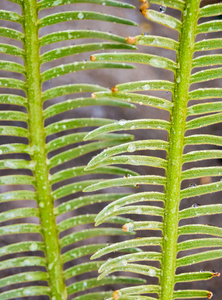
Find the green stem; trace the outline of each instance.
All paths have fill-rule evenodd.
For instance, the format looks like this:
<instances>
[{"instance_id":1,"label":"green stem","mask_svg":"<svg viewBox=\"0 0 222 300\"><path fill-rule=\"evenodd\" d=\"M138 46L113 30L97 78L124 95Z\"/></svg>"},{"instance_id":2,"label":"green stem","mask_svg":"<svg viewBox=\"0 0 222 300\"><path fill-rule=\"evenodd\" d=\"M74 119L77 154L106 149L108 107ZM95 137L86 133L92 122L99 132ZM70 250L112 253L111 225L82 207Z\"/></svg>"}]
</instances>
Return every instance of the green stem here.
<instances>
[{"instance_id":1,"label":"green stem","mask_svg":"<svg viewBox=\"0 0 222 300\"><path fill-rule=\"evenodd\" d=\"M24 22L26 57L27 83L27 95L29 106L29 118L30 144L32 151L32 160L36 163L34 175L36 180L36 190L38 197L38 202L40 213L40 219L43 230L43 236L46 247L45 253L47 262L49 278L49 285L51 289L51 295L53 300L67 299L65 286L64 282L59 243L55 217L53 211L53 202L51 190L51 186L49 180L49 173L47 163L47 157L45 143L45 137L43 115L43 110L41 98L40 70L39 53L38 23L37 4L37 0L24 0Z\"/></svg>"},{"instance_id":2,"label":"green stem","mask_svg":"<svg viewBox=\"0 0 222 300\"><path fill-rule=\"evenodd\" d=\"M162 272L160 280L161 288L159 299L164 300L169 300L173 299L174 286L175 284L174 280L176 268L178 229L178 218L180 199L181 182L182 162L182 158L184 145L184 141L188 95L190 84L190 79L192 67L192 62L196 33L200 0L187 0L183 14L182 21L183 25L180 38L180 48L177 60L178 64L178 68L175 80L175 89L173 99L174 108L171 117L171 121L172 125L169 137L169 142L168 165L166 176L167 181L166 188L165 211L164 222L163 245Z\"/></svg>"}]
</instances>

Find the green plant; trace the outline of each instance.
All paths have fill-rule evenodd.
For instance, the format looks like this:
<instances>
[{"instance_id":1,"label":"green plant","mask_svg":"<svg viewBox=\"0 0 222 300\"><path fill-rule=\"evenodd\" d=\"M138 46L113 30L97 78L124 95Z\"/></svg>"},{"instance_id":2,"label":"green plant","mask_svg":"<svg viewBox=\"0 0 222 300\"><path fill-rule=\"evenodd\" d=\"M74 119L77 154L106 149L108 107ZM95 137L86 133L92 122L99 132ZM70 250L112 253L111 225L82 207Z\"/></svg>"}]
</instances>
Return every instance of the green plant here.
<instances>
[{"instance_id":1,"label":"green plant","mask_svg":"<svg viewBox=\"0 0 222 300\"><path fill-rule=\"evenodd\" d=\"M220 274L207 271L175 274L178 267L221 257L222 232L220 228L203 224L179 226L179 221L199 216L222 213L222 205L205 205L179 210L179 204L182 199L219 191L222 187L221 181L181 189L181 181L209 176L216 177L221 175L221 167L190 168L182 171L183 164L190 162L221 158L221 150L210 149L193 151L184 154L184 147L190 145L222 145L222 137L205 134L192 134L185 136L186 131L219 123L221 116L221 102L213 100L222 96L221 88L206 88L189 91L192 84L221 78L221 68L210 68L221 64L222 56L209 54L192 59L194 52L221 49L221 39L212 39L195 42L196 34L221 31L222 24L220 20L211 20L198 24L198 19L221 15L222 4L212 4L200 8L200 0L156 0L142 3L141 11L146 17L179 32L179 40L155 36L140 36L127 39L103 32L84 30L72 30L50 33L39 37L39 29L65 21L88 19L109 21L129 25L136 25L131 21L95 12L75 11L54 13L53 8L62 5L85 1L71 0L41 0L13 0L23 8L21 14L0 10L0 19L22 24L23 32L4 27L0 27L0 36L19 41L20 46L13 46L8 42L0 45L0 53L21 58L25 64L0 60L0 70L21 74L19 78L0 78L0 87L9 88L9 92L0 95L0 104L11 105L10 109L1 111L1 135L14 137L4 141L0 148L1 154L6 155L0 162L2 173L0 184L13 189L0 194L1 203L13 203L28 199L26 207L7 210L0 214L0 221L5 223L1 228L1 235L13 235L10 244L0 248L0 254L3 258L0 269L20 268L19 273L0 279L0 286L10 288L0 294L0 300L23 297L46 296L54 300L72 298L77 300L98 299L147 300L156 298L148 294L157 294L160 300L191 298L211 298L212 293L204 290L174 290L175 283L209 279ZM144 81L119 84L110 91L98 85L78 84L59 85L43 91L43 84L47 81L65 74L82 70L105 68L134 68L128 62L142 63L172 71L174 75L173 82L164 80ZM62 120L62 113L84 106L95 105L108 105L132 108L136 103L167 111L170 115L170 121L148 119L116 122L110 119L75 118ZM90 62L81 61L57 66L40 71L43 64L74 54L105 49L136 49L133 44L166 48L177 53L176 61L156 55L139 53L106 53L93 55ZM130 235L139 230L156 230L161 232L161 237L148 237L135 238L112 245L88 243L85 239L107 235ZM130 195L125 193L101 193L80 197L78 193L84 189L89 192L110 187L143 184L151 186L156 185L163 187L164 191L145 191ZM68 213L86 205L111 201L96 217L97 225L106 222L123 226L123 230L114 226L85 229L75 232L77 226L93 224L95 215L81 212L77 217ZM158 139L133 141L131 135L110 133L114 131L141 129L161 129L168 132L168 141ZM94 43L56 47L40 55L41 48L54 43L80 38L110 39L111 43ZM142 175L125 168L109 166L114 164L156 167L165 170L165 176ZM99 251L92 257L96 258L117 250L127 253L107 261L84 262L73 266L73 260ZM107 147L87 165L72 167L65 163L84 154ZM105 276L117 271L126 271L159 278L158 285L146 285L143 278L120 276ZM91 288L113 283L140 284L135 287L124 288L115 292L90 292ZM169 15L156 12L148 7L153 4L170 7L181 12L181 21ZM172 101L144 94L134 94L130 92L151 90L172 92ZM86 97L54 103L53 98L82 92L93 93L93 99ZM165 159L150 155L130 155L137 150L164 150L167 154ZM139 221L117 216L121 214L157 216L159 221ZM132 8L130 4L109 0L91 0L86 3L102 4L119 7ZM99 269L102 273L99 279L93 278L72 282L75 277ZM178 235L205 234L217 237L190 239L178 243ZM215 249L185 256L177 259L177 253L186 250L211 248ZM87 175L116 174L124 178L103 180ZM91 132L74 132L72 129L103 126ZM214 99L210 102L187 106L188 101ZM143 246L160 246L159 251L147 251ZM49 14L39 19L37 14L46 8ZM157 201L164 205L143 205L148 201ZM149 261L156 261L160 263L159 267L149 266ZM25 234L31 234L27 241L21 237ZM84 244L76 247L75 243L82 240ZM202 68L192 74L192 68ZM36 267L33 271L21 268ZM82 144L84 139L94 141ZM187 116L193 116L191 120L187 121ZM14 94L11 89L20 90ZM145 264L130 263L141 261ZM17 154L25 154L22 159ZM79 296L79 291L87 291Z\"/></svg>"},{"instance_id":2,"label":"green plant","mask_svg":"<svg viewBox=\"0 0 222 300\"><path fill-rule=\"evenodd\" d=\"M113 277L100 282L94 277L87 279L75 281L76 276L98 269L102 262L87 262L84 257L107 245L93 241L89 243L84 240L105 235L123 235L122 229L110 227L94 229L95 214L89 214L91 204L117 199L117 194L86 196L78 194L83 188L98 180L82 177L91 174L126 174L127 170L120 168L107 167L92 171L84 171L85 165L72 166L72 160L91 152L106 147L120 144L123 140L130 141L133 137L129 135L121 136L114 134L104 135L99 141L81 144L86 133L81 129L107 124L114 121L109 119L93 118L63 118L62 113L81 107L102 104L114 106L132 107L132 105L117 101L109 101L97 100L92 103L91 97L74 98L75 94L84 93L90 96L92 92L106 90L101 86L89 84L73 84L59 85L45 89L44 84L53 79L69 73L90 69L105 68L133 68L128 65L112 63L97 63L78 61L63 65L59 59L75 54L105 49L132 49L136 47L128 45L123 37L94 30L68 30L58 31L61 22L86 19L116 22L120 24L136 25L133 22L120 18L91 11L67 11L55 13L53 9L58 6L78 2L70 0L54 1L14 0L14 6L20 4L21 14L4 10L0 10L0 19L6 21L0 29L0 36L5 43L0 43L0 51L3 55L0 66L6 77L0 78L0 87L5 88L0 95L1 110L0 114L1 122L0 133L4 138L0 147L2 158L0 165L1 170L0 185L6 185L0 196L0 200L3 211L0 215L0 222L4 222L0 230L1 237L8 236L8 244L0 248L1 263L0 268L7 275L0 280L0 287L6 287L1 291L0 299L7 299L49 295L51 299L67 299L67 295L72 295L77 299L87 299L95 297L89 293L85 296L75 297L78 292L113 283L138 283L142 280L125 277ZM59 42L91 38L110 41L104 42L60 46ZM134 8L130 5L110 0L100 1L89 1L89 2L123 8ZM40 30L57 23L57 32L46 32L40 37ZM78 216L68 213L88 205L88 212L81 212ZM128 219L115 217L108 223L123 224ZM72 99L58 102L58 98L68 96ZM79 258L80 263L76 267L72 261ZM16 22L16 29L12 28L9 22ZM46 15L40 18L38 16L43 10ZM58 65L46 65L58 60ZM14 62L10 61L9 55L13 56ZM9 271L10 267L14 269L14 274ZM100 292L100 297L107 296ZM82 226L80 232L77 226ZM50 99L56 98L56 102Z\"/></svg>"},{"instance_id":3,"label":"green plant","mask_svg":"<svg viewBox=\"0 0 222 300\"><path fill-rule=\"evenodd\" d=\"M205 33L221 31L221 20L201 19L221 15L222 3L204 6L200 9L200 0L174 1L151 1L140 6L142 14L151 20L171 28L179 33L179 41L159 36L146 36L128 37L127 41L133 44L167 48L176 52L176 61L167 58L150 54L136 53L99 54L93 56L92 61L137 62L172 71L174 75L174 81L140 81L120 84L114 87L111 93L103 92L93 94L95 99L107 98L145 105L168 111L170 115L170 121L159 119L148 119L119 122L102 126L87 135L86 139L95 138L99 135L121 130L150 129L165 130L168 134L168 140L157 139L153 140L141 140L111 147L92 159L88 166L87 170L97 167L115 164L142 165L165 169L165 176L156 176L151 174L103 181L85 189L85 191L93 191L111 187L142 184L154 186L159 185L164 188L164 192L151 191L138 193L116 200L103 209L96 218L97 226L112 217L123 213L144 215L148 216L152 215L160 217L158 221L133 221L124 225L123 230L130 232L134 231L145 230L141 239L132 239L126 242L116 243L98 251L93 257L97 258L114 251L126 247L143 247L155 245L159 245L162 250L154 251L145 251L116 257L106 262L100 269L100 278L117 271L128 271L159 278L158 284L126 288L121 290L114 295L116 299L155 299L144 295L149 294L158 294L158 299L164 300L190 298L211 298L213 293L203 290L174 290L175 283L194 281L211 278L220 274L206 271L198 272L175 273L177 268L221 257L221 228L203 224L178 225L180 221L205 215L221 213L222 204L194 206L181 210L179 208L181 200L222 190L222 185L221 181L181 189L182 182L208 176L221 177L221 167L211 166L207 167L189 167L183 170L183 164L188 163L213 159L221 157L221 150L215 150L217 146L221 146L222 140L220 136L198 133L194 130L221 122L221 102L214 99L222 97L221 88L197 88L197 83L205 83L210 80L221 79L222 69L213 67L221 65L222 59L221 54L214 54L210 52L204 55L200 52L221 49L221 38L211 39L205 39ZM170 7L180 11L182 16L180 21L171 16L148 8L153 3ZM137 91L146 91L150 90L169 91L173 94L171 102L162 98L148 95L131 93ZM137 150L163 150L167 153L165 159L158 158L154 152L150 155L130 155ZM184 152L185 145L212 145L209 149ZM162 231L162 238L150 237L150 230ZM156 203L150 206L145 204L150 201L163 201L163 208L159 207ZM193 100L201 101L206 99L213 99L205 103L193 104ZM158 261L160 264L158 268L148 264L152 261ZM201 248L200 253L193 254L188 250ZM217 238L204 238L198 234L213 236ZM178 243L178 237L185 236L185 240ZM193 58L194 53L198 51L202 54ZM188 251L182 257L178 258L178 254ZM188 237L190 235L197 235L196 239ZM200 41L195 41L198 35ZM145 264L135 263L145 261ZM204 21L198 24L199 19ZM124 155L115 155L129 152ZM208 250L213 247L218 249ZM188 100L191 104L188 108Z\"/></svg>"}]
</instances>

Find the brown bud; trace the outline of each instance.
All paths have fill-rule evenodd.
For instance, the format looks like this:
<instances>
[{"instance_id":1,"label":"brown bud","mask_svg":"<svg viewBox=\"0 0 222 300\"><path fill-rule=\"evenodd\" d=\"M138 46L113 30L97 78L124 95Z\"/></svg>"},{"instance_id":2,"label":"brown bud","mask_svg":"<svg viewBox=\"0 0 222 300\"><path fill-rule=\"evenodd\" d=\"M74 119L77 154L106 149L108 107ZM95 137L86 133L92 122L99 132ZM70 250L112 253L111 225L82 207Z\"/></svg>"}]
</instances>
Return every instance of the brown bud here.
<instances>
[{"instance_id":1,"label":"brown bud","mask_svg":"<svg viewBox=\"0 0 222 300\"><path fill-rule=\"evenodd\" d=\"M213 297L213 293L212 292L208 292L208 296L207 294L208 299L211 299Z\"/></svg>"},{"instance_id":2,"label":"brown bud","mask_svg":"<svg viewBox=\"0 0 222 300\"><path fill-rule=\"evenodd\" d=\"M144 9L145 10L149 8L149 4L147 2L143 4L140 6L140 11L141 13Z\"/></svg>"},{"instance_id":3,"label":"brown bud","mask_svg":"<svg viewBox=\"0 0 222 300\"><path fill-rule=\"evenodd\" d=\"M111 91L115 93L118 92L118 89L115 85L112 89L111 87Z\"/></svg>"},{"instance_id":4,"label":"brown bud","mask_svg":"<svg viewBox=\"0 0 222 300\"><path fill-rule=\"evenodd\" d=\"M91 55L90 58L91 61L96 61L96 57L93 55Z\"/></svg>"},{"instance_id":5,"label":"brown bud","mask_svg":"<svg viewBox=\"0 0 222 300\"><path fill-rule=\"evenodd\" d=\"M141 11L142 15L145 15L143 16L147 17L147 10L145 9Z\"/></svg>"},{"instance_id":6,"label":"brown bud","mask_svg":"<svg viewBox=\"0 0 222 300\"><path fill-rule=\"evenodd\" d=\"M122 229L124 232L128 232L127 226L125 224L124 226L123 224Z\"/></svg>"},{"instance_id":7,"label":"brown bud","mask_svg":"<svg viewBox=\"0 0 222 300\"><path fill-rule=\"evenodd\" d=\"M212 277L220 277L221 274L218 272L213 272L212 275Z\"/></svg>"},{"instance_id":8,"label":"brown bud","mask_svg":"<svg viewBox=\"0 0 222 300\"><path fill-rule=\"evenodd\" d=\"M115 300L119 300L120 294L121 293L117 290L118 291L114 291L113 295L113 299Z\"/></svg>"},{"instance_id":9,"label":"brown bud","mask_svg":"<svg viewBox=\"0 0 222 300\"><path fill-rule=\"evenodd\" d=\"M136 37L132 37L128 36L130 37L126 37L126 42L129 44L136 44L137 40L137 38Z\"/></svg>"}]
</instances>

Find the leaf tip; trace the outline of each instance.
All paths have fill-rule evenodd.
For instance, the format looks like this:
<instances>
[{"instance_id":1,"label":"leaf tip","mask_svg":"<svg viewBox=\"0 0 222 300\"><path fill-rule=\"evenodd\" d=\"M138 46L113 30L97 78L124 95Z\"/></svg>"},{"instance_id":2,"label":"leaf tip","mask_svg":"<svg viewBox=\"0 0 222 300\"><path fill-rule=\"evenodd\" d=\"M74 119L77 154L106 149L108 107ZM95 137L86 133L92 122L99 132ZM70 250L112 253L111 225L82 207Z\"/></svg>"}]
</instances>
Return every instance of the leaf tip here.
<instances>
[{"instance_id":1,"label":"leaf tip","mask_svg":"<svg viewBox=\"0 0 222 300\"><path fill-rule=\"evenodd\" d=\"M96 61L96 57L93 55L90 56L90 61Z\"/></svg>"},{"instance_id":2,"label":"leaf tip","mask_svg":"<svg viewBox=\"0 0 222 300\"><path fill-rule=\"evenodd\" d=\"M126 37L126 43L130 44L133 45L131 44L136 44L137 40L137 37L133 37L130 36Z\"/></svg>"},{"instance_id":3,"label":"leaf tip","mask_svg":"<svg viewBox=\"0 0 222 300\"><path fill-rule=\"evenodd\" d=\"M97 278L97 282L98 281L104 278L105 277L107 277L103 274L105 273L100 274Z\"/></svg>"},{"instance_id":4,"label":"leaf tip","mask_svg":"<svg viewBox=\"0 0 222 300\"><path fill-rule=\"evenodd\" d=\"M221 273L212 271L212 277L220 277Z\"/></svg>"},{"instance_id":5,"label":"leaf tip","mask_svg":"<svg viewBox=\"0 0 222 300\"><path fill-rule=\"evenodd\" d=\"M95 219L95 225L96 227L102 224L102 222L99 218L98 220L96 219Z\"/></svg>"},{"instance_id":6,"label":"leaf tip","mask_svg":"<svg viewBox=\"0 0 222 300\"><path fill-rule=\"evenodd\" d=\"M122 226L122 230L125 232L133 232L134 228L134 224L132 223L126 223L126 224Z\"/></svg>"},{"instance_id":7,"label":"leaf tip","mask_svg":"<svg viewBox=\"0 0 222 300\"><path fill-rule=\"evenodd\" d=\"M94 254L90 257L90 260L93 260L97 258L96 255L96 253Z\"/></svg>"},{"instance_id":8,"label":"leaf tip","mask_svg":"<svg viewBox=\"0 0 222 300\"><path fill-rule=\"evenodd\" d=\"M144 16L144 12L146 12L146 11L149 7L149 3L148 2L144 2L140 7L140 11Z\"/></svg>"},{"instance_id":9,"label":"leaf tip","mask_svg":"<svg viewBox=\"0 0 222 300\"><path fill-rule=\"evenodd\" d=\"M90 139L89 137L88 139L89 133L87 133L83 138L84 141L88 141L86 140ZM86 169L88 166L85 167L85 168Z\"/></svg>"},{"instance_id":10,"label":"leaf tip","mask_svg":"<svg viewBox=\"0 0 222 300\"><path fill-rule=\"evenodd\" d=\"M113 299L115 300L119 300L120 296L121 296L121 292L119 290L115 290L117 291L114 291L113 295Z\"/></svg>"},{"instance_id":11,"label":"leaf tip","mask_svg":"<svg viewBox=\"0 0 222 300\"><path fill-rule=\"evenodd\" d=\"M95 99L96 97L96 93L92 93L91 96L91 98Z\"/></svg>"},{"instance_id":12,"label":"leaf tip","mask_svg":"<svg viewBox=\"0 0 222 300\"><path fill-rule=\"evenodd\" d=\"M90 187L87 187L83 189L83 192L91 192Z\"/></svg>"},{"instance_id":13,"label":"leaf tip","mask_svg":"<svg viewBox=\"0 0 222 300\"><path fill-rule=\"evenodd\" d=\"M114 93L118 92L118 90L117 86L113 86L115 87L111 88L111 91Z\"/></svg>"}]
</instances>

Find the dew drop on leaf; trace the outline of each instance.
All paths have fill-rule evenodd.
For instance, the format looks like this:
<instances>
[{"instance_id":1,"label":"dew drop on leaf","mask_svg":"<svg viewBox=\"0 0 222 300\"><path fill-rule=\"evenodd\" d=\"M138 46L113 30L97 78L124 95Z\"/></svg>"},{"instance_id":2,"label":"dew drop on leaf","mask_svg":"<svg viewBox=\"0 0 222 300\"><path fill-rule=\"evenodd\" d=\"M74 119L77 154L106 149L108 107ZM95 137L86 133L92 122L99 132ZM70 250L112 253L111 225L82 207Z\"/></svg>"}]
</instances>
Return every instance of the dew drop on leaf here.
<instances>
[{"instance_id":1,"label":"dew drop on leaf","mask_svg":"<svg viewBox=\"0 0 222 300\"><path fill-rule=\"evenodd\" d=\"M154 269L150 269L148 272L148 275L152 277L154 277L156 275L156 271Z\"/></svg>"},{"instance_id":2,"label":"dew drop on leaf","mask_svg":"<svg viewBox=\"0 0 222 300\"><path fill-rule=\"evenodd\" d=\"M126 120L123 119L119 121L119 125L122 126L126 124Z\"/></svg>"},{"instance_id":3,"label":"dew drop on leaf","mask_svg":"<svg viewBox=\"0 0 222 300\"><path fill-rule=\"evenodd\" d=\"M84 14L80 12L79 14L78 12L78 17L79 19L83 19L84 18Z\"/></svg>"},{"instance_id":4,"label":"dew drop on leaf","mask_svg":"<svg viewBox=\"0 0 222 300\"><path fill-rule=\"evenodd\" d=\"M148 84L147 84L143 86L143 90L149 90L150 89L150 85Z\"/></svg>"},{"instance_id":5,"label":"dew drop on leaf","mask_svg":"<svg viewBox=\"0 0 222 300\"><path fill-rule=\"evenodd\" d=\"M189 187L192 188L196 186L196 184L190 184Z\"/></svg>"},{"instance_id":6,"label":"dew drop on leaf","mask_svg":"<svg viewBox=\"0 0 222 300\"><path fill-rule=\"evenodd\" d=\"M122 228L124 232L132 232L134 229L134 224L132 223L126 223L125 226L124 224Z\"/></svg>"},{"instance_id":7,"label":"dew drop on leaf","mask_svg":"<svg viewBox=\"0 0 222 300\"><path fill-rule=\"evenodd\" d=\"M166 6L162 5L161 5L159 10L160 10L161 13L165 13L166 11Z\"/></svg>"},{"instance_id":8,"label":"dew drop on leaf","mask_svg":"<svg viewBox=\"0 0 222 300\"><path fill-rule=\"evenodd\" d=\"M130 144L127 149L128 152L134 152L136 150L136 146L134 144Z\"/></svg>"},{"instance_id":9,"label":"dew drop on leaf","mask_svg":"<svg viewBox=\"0 0 222 300\"><path fill-rule=\"evenodd\" d=\"M126 260L122 260L122 262L123 266L127 266L127 261Z\"/></svg>"},{"instance_id":10,"label":"dew drop on leaf","mask_svg":"<svg viewBox=\"0 0 222 300\"><path fill-rule=\"evenodd\" d=\"M36 251L38 247L36 243L32 243L29 248L31 252L32 251Z\"/></svg>"}]
</instances>

